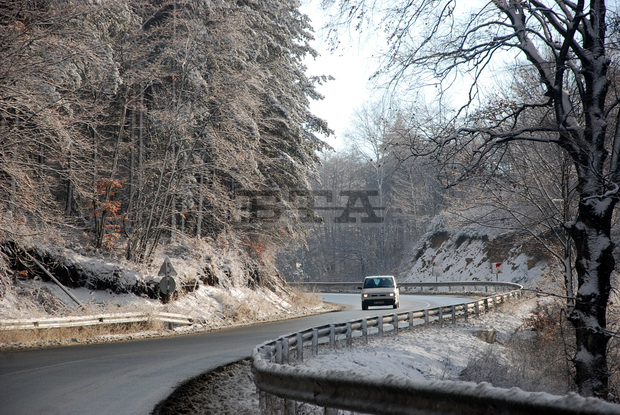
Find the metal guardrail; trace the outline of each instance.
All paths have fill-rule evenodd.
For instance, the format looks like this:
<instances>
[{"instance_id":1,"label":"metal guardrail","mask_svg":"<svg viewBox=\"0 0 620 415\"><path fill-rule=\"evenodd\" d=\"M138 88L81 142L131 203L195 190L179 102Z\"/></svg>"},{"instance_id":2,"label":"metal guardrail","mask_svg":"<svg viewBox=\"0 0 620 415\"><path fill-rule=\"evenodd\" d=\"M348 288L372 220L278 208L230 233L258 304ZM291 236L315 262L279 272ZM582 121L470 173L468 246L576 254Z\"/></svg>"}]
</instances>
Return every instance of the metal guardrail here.
<instances>
[{"instance_id":1,"label":"metal guardrail","mask_svg":"<svg viewBox=\"0 0 620 415\"><path fill-rule=\"evenodd\" d=\"M575 394L557 396L544 393L525 392L517 388L507 389L497 388L485 383L477 384L469 382L447 381L421 381L400 377L352 377L350 373L343 373L336 371L313 371L293 364L304 360L304 349L310 349L311 356L318 354L320 343L336 349L338 342L345 342L347 347L351 347L356 337L367 343L369 334L383 336L387 330L397 334L402 330L413 330L419 327L437 323L441 328L447 321L455 325L457 318L468 319L472 314L477 315L513 298L519 298L523 292L518 284L501 283L512 291L448 307L440 307L414 312L396 313L311 328L272 340L256 347L253 351L252 369L255 383L260 393L260 408L263 415L279 414L288 415L315 413L320 407L325 415L338 414L340 409L362 414L423 414L430 415L499 413L509 415L552 414L556 415L597 414L620 414L620 407L594 398L585 398ZM463 282L456 282L454 286L462 286ZM477 287L485 284L477 282Z\"/></svg>"},{"instance_id":2,"label":"metal guardrail","mask_svg":"<svg viewBox=\"0 0 620 415\"><path fill-rule=\"evenodd\" d=\"M460 281L456 282L422 282L414 283L400 282L398 283L401 293L424 293L424 295L441 294L451 293L459 289L465 293L467 288L471 288L473 292L479 292L483 291L488 294L490 288L496 291L503 291L518 290L523 287L517 283L491 281L487 282L475 281ZM353 292L358 290L362 284L361 282L290 282L289 285L324 292ZM478 288L484 288L484 290L478 290Z\"/></svg>"},{"instance_id":3,"label":"metal guardrail","mask_svg":"<svg viewBox=\"0 0 620 415\"><path fill-rule=\"evenodd\" d=\"M21 330L47 328L76 327L109 324L120 324L139 323L151 321L157 321L177 325L190 325L195 323L194 319L183 315L170 313L144 314L146 313L121 313L117 314L105 314L90 316L78 316L24 320L0 320L0 331L5 330Z\"/></svg>"}]
</instances>

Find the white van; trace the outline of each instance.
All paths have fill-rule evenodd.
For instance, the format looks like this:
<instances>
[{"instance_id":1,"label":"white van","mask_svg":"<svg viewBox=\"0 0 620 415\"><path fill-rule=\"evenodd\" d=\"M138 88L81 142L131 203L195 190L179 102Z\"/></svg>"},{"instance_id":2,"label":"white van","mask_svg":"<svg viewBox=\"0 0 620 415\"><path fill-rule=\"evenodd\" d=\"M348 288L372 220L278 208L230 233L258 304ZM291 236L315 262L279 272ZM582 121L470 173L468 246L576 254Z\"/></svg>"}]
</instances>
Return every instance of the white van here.
<instances>
[{"instance_id":1,"label":"white van","mask_svg":"<svg viewBox=\"0 0 620 415\"><path fill-rule=\"evenodd\" d=\"M391 305L395 309L399 307L399 291L394 276L369 276L365 278L362 288L361 297L362 310L367 310L369 306L382 306Z\"/></svg>"}]
</instances>

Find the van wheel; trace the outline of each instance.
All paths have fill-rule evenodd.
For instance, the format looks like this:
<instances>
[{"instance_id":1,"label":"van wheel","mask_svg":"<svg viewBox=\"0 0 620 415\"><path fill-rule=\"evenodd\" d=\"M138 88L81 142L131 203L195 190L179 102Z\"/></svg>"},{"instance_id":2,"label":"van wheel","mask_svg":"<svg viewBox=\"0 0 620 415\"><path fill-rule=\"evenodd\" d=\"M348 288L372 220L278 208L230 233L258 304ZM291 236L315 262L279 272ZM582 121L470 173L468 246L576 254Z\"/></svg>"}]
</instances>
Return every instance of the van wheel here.
<instances>
[{"instance_id":1,"label":"van wheel","mask_svg":"<svg viewBox=\"0 0 620 415\"><path fill-rule=\"evenodd\" d=\"M396 302L393 306L394 309L397 309L399 306L398 302L397 304Z\"/></svg>"},{"instance_id":2,"label":"van wheel","mask_svg":"<svg viewBox=\"0 0 620 415\"><path fill-rule=\"evenodd\" d=\"M362 304L362 310L368 310L368 306L366 304Z\"/></svg>"}]
</instances>

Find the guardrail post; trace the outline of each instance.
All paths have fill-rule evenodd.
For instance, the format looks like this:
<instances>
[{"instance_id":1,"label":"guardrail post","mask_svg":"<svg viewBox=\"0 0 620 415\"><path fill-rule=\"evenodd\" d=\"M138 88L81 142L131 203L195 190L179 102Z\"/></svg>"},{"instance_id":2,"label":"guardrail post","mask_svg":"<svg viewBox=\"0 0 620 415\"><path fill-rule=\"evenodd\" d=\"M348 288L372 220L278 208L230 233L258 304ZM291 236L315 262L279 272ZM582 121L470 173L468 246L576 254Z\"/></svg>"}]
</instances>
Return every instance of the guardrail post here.
<instances>
[{"instance_id":1,"label":"guardrail post","mask_svg":"<svg viewBox=\"0 0 620 415\"><path fill-rule=\"evenodd\" d=\"M282 364L282 343L281 339L279 339L276 341L275 348L275 363L280 364Z\"/></svg>"},{"instance_id":2,"label":"guardrail post","mask_svg":"<svg viewBox=\"0 0 620 415\"><path fill-rule=\"evenodd\" d=\"M464 319L467 324L468 321L469 307L469 303L465 304L464 305Z\"/></svg>"},{"instance_id":3,"label":"guardrail post","mask_svg":"<svg viewBox=\"0 0 620 415\"><path fill-rule=\"evenodd\" d=\"M443 307L439 307L438 309L439 327L442 328L443 326Z\"/></svg>"},{"instance_id":4,"label":"guardrail post","mask_svg":"<svg viewBox=\"0 0 620 415\"><path fill-rule=\"evenodd\" d=\"M394 313L392 319L393 317L393 322L394 332L397 336L399 334L398 319L398 314L396 313Z\"/></svg>"},{"instance_id":5,"label":"guardrail post","mask_svg":"<svg viewBox=\"0 0 620 415\"><path fill-rule=\"evenodd\" d=\"M488 298L485 298L484 301L484 310L486 313L489 309L489 303Z\"/></svg>"},{"instance_id":6,"label":"guardrail post","mask_svg":"<svg viewBox=\"0 0 620 415\"><path fill-rule=\"evenodd\" d=\"M289 339L288 337L284 337L283 339L282 337L282 363L284 364L288 364L290 363L289 358Z\"/></svg>"},{"instance_id":7,"label":"guardrail post","mask_svg":"<svg viewBox=\"0 0 620 415\"><path fill-rule=\"evenodd\" d=\"M346 343L348 347L351 347L352 345L352 329L351 324L352 323L348 322L346 324Z\"/></svg>"},{"instance_id":8,"label":"guardrail post","mask_svg":"<svg viewBox=\"0 0 620 415\"><path fill-rule=\"evenodd\" d=\"M365 317L362 321L362 335L364 343L364 344L368 344L368 325L367 320Z\"/></svg>"},{"instance_id":9,"label":"guardrail post","mask_svg":"<svg viewBox=\"0 0 620 415\"><path fill-rule=\"evenodd\" d=\"M383 316L379 316L378 315L377 320L378 333L381 338L383 337Z\"/></svg>"},{"instance_id":10,"label":"guardrail post","mask_svg":"<svg viewBox=\"0 0 620 415\"><path fill-rule=\"evenodd\" d=\"M475 303L475 312L476 316L479 316L480 312L480 304L478 299Z\"/></svg>"},{"instance_id":11,"label":"guardrail post","mask_svg":"<svg viewBox=\"0 0 620 415\"><path fill-rule=\"evenodd\" d=\"M270 347L266 346L264 349L263 354L265 360L270 362L274 362L275 360L274 353L275 347Z\"/></svg>"},{"instance_id":12,"label":"guardrail post","mask_svg":"<svg viewBox=\"0 0 620 415\"><path fill-rule=\"evenodd\" d=\"M303 338L302 334L298 332L296 335L296 339L297 357L297 361L299 362L303 362Z\"/></svg>"},{"instance_id":13,"label":"guardrail post","mask_svg":"<svg viewBox=\"0 0 620 415\"><path fill-rule=\"evenodd\" d=\"M335 330L335 326L334 324L330 324L329 327L329 344L331 349L336 348Z\"/></svg>"},{"instance_id":14,"label":"guardrail post","mask_svg":"<svg viewBox=\"0 0 620 415\"><path fill-rule=\"evenodd\" d=\"M410 332L414 330L413 317L413 311L409 311L408 314L408 318Z\"/></svg>"},{"instance_id":15,"label":"guardrail post","mask_svg":"<svg viewBox=\"0 0 620 415\"><path fill-rule=\"evenodd\" d=\"M276 396L271 394L267 394L266 397L266 410L265 414L281 413L282 407L282 399Z\"/></svg>"},{"instance_id":16,"label":"guardrail post","mask_svg":"<svg viewBox=\"0 0 620 415\"><path fill-rule=\"evenodd\" d=\"M293 400L284 399L284 415L295 415L296 413L296 402Z\"/></svg>"},{"instance_id":17,"label":"guardrail post","mask_svg":"<svg viewBox=\"0 0 620 415\"><path fill-rule=\"evenodd\" d=\"M452 324L455 325L456 325L456 306L454 305L451 306L452 320Z\"/></svg>"},{"instance_id":18,"label":"guardrail post","mask_svg":"<svg viewBox=\"0 0 620 415\"><path fill-rule=\"evenodd\" d=\"M259 408L260 414L264 415L267 414L266 399L266 394L264 391L260 390L259 391Z\"/></svg>"},{"instance_id":19,"label":"guardrail post","mask_svg":"<svg viewBox=\"0 0 620 415\"><path fill-rule=\"evenodd\" d=\"M429 324L429 311L428 309L424 309L423 312L424 316L424 320L425 328L428 328Z\"/></svg>"},{"instance_id":20,"label":"guardrail post","mask_svg":"<svg viewBox=\"0 0 620 415\"><path fill-rule=\"evenodd\" d=\"M312 330L312 354L313 356L317 356L318 354L318 329L314 328Z\"/></svg>"}]
</instances>

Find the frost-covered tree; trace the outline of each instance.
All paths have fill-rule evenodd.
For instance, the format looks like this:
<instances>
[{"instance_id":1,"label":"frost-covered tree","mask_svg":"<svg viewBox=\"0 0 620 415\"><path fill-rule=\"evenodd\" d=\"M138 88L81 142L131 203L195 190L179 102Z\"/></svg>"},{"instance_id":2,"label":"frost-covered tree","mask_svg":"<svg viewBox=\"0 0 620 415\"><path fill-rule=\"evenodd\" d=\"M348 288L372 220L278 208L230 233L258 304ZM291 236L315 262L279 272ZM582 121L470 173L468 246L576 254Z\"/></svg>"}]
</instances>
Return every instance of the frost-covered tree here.
<instances>
[{"instance_id":1,"label":"frost-covered tree","mask_svg":"<svg viewBox=\"0 0 620 415\"><path fill-rule=\"evenodd\" d=\"M15 230L15 223L37 228L45 224L72 223L72 218L84 214L83 203L90 201L93 193L91 174L93 169L92 142L88 129L102 108L100 100L82 96L84 86L95 77L101 91L115 91L119 79L110 55L83 25L76 23L85 20L95 9L85 4L70 5L60 2L2 1L0 5L0 137L0 212L11 216L4 223Z\"/></svg>"},{"instance_id":2,"label":"frost-covered tree","mask_svg":"<svg viewBox=\"0 0 620 415\"><path fill-rule=\"evenodd\" d=\"M422 154L429 151L462 168L458 181L475 173L477 169L512 143L526 141L545 143L570 156L577 174L578 210L573 220L565 223L575 245L578 286L574 307L569 317L576 330L575 380L581 394L608 398L609 388L606 348L611 335L607 328L606 311L611 286L610 277L615 265L612 254L613 243L610 237L612 216L620 195L620 124L617 120L619 99L615 86L610 80L609 70L614 61L608 49L607 6L605 1L531 0L522 1L506 0L473 3L456 0L425 0L406 2L357 0L336 2L338 20L332 25L350 24L362 30L380 25L385 29L387 42L379 75L385 75L391 84L410 91L421 86L416 80L439 83L443 92L451 84L463 85L468 79L472 81L463 94L469 98L459 114L463 116L450 135L439 135L424 144L424 148L410 148L414 154ZM493 118L466 118L466 109L476 98L484 96L483 81L490 71L497 71L507 59L526 60L535 78L540 82L542 93L525 100L511 100L498 107ZM540 124L540 118L529 113L540 109L548 110L547 122Z\"/></svg>"},{"instance_id":3,"label":"frost-covered tree","mask_svg":"<svg viewBox=\"0 0 620 415\"><path fill-rule=\"evenodd\" d=\"M157 246L183 236L231 239L252 253L277 246L304 233L293 218L265 226L259 221L239 221L249 213L239 211L238 190L286 192L287 188L308 192L309 179L318 162L317 153L325 146L319 137L330 132L325 122L309 112L309 100L321 98L314 88L319 79L306 78L303 57L316 53L307 45L312 35L308 18L300 13L298 1L256 1L198 0L158 1L116 0L94 3L87 0L0 1L0 223L7 223L1 216L10 214L15 222L35 227L45 224L62 227L71 223L89 234L95 249L123 249L130 260L148 261Z\"/></svg>"},{"instance_id":4,"label":"frost-covered tree","mask_svg":"<svg viewBox=\"0 0 620 415\"><path fill-rule=\"evenodd\" d=\"M563 270L564 286L558 285L558 293L564 291L568 307L572 309L574 302L573 272L574 268L572 240L563 224L574 217L577 205L576 176L570 156L545 143L526 141L520 141L504 147L480 166L476 174L467 180L467 192L457 192L455 213L467 222L476 222L488 227L517 232L536 241L537 245L555 259ZM531 100L533 96L543 93L536 79L531 77L531 67L523 66L501 82L502 87L493 93L491 99L472 116L488 120L503 116L499 109L509 102ZM549 108L529 111L528 119L519 121L513 128L527 127L536 116L541 124L549 124Z\"/></svg>"}]
</instances>

